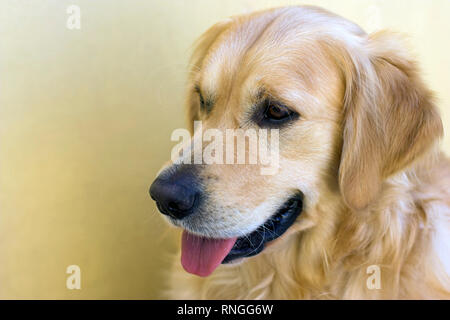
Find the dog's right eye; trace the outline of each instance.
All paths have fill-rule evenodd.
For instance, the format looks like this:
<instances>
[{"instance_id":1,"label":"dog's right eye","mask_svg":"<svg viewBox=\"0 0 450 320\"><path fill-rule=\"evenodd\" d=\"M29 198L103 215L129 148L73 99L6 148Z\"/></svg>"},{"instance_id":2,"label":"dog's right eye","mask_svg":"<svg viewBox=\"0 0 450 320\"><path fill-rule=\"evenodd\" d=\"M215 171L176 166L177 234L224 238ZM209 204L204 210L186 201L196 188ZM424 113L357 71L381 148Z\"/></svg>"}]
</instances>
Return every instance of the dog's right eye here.
<instances>
[{"instance_id":1,"label":"dog's right eye","mask_svg":"<svg viewBox=\"0 0 450 320\"><path fill-rule=\"evenodd\" d=\"M205 102L203 97L201 93L199 92L198 91L200 106L203 111L205 108Z\"/></svg>"},{"instance_id":2,"label":"dog's right eye","mask_svg":"<svg viewBox=\"0 0 450 320\"><path fill-rule=\"evenodd\" d=\"M207 101L206 102L203 96L199 87L197 85L195 88L195 92L198 94L200 106L200 109L203 111L209 112L211 110L212 104L209 100Z\"/></svg>"}]
</instances>

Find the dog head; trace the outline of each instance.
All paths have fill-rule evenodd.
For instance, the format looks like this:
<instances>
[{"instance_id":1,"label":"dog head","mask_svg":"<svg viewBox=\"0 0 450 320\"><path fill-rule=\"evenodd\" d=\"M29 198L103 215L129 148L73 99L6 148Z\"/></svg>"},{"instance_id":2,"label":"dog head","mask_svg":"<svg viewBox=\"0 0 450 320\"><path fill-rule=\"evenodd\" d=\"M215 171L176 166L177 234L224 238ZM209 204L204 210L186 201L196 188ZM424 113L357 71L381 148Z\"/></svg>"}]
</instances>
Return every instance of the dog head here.
<instances>
[{"instance_id":1,"label":"dog head","mask_svg":"<svg viewBox=\"0 0 450 320\"><path fill-rule=\"evenodd\" d=\"M356 25L340 17L314 7L293 7L264 11L238 17L216 24L199 39L191 61L187 103L189 119L194 134L188 146L158 175L149 192L160 210L174 224L183 228L182 263L187 271L203 276L209 275L218 265L257 254L277 238L286 238L289 234L312 228L321 222L321 217L308 216L314 207L329 196L338 196L350 209L361 211L376 199L385 178L408 165L427 150L442 131L440 119L431 101L431 95L419 79L416 67L395 35L384 33L368 35ZM267 163L248 163L250 158L260 151L262 145L268 146L268 154L277 154L271 174L261 174ZM202 160L207 155L214 160L226 159L230 161L195 161L198 151ZM248 147L253 140L263 142L259 149ZM239 162L239 150L246 160ZM193 121L202 122L194 130ZM233 145L239 139L245 143Z\"/></svg>"}]
</instances>

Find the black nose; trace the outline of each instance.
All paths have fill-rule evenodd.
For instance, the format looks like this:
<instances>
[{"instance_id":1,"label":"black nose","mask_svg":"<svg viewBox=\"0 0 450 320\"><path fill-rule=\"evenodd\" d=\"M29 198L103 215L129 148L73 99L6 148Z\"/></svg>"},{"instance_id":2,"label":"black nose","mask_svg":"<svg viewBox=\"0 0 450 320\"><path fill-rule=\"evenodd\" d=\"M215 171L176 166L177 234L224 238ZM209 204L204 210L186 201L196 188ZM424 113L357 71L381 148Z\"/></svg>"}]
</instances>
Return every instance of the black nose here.
<instances>
[{"instance_id":1,"label":"black nose","mask_svg":"<svg viewBox=\"0 0 450 320\"><path fill-rule=\"evenodd\" d=\"M166 175L157 178L152 184L150 188L150 196L155 201L160 212L173 218L177 219L181 219L187 216L193 212L198 204L199 193L197 180L193 173L188 170L181 169L168 176Z\"/></svg>"}]
</instances>

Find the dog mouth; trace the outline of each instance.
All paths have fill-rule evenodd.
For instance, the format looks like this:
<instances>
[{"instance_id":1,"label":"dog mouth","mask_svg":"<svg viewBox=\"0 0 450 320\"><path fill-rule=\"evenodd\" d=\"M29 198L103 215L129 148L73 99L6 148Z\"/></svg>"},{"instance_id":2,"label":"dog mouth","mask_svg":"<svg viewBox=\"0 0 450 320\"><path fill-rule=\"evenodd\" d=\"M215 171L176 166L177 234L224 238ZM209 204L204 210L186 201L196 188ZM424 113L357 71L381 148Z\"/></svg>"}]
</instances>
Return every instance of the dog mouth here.
<instances>
[{"instance_id":1,"label":"dog mouth","mask_svg":"<svg viewBox=\"0 0 450 320\"><path fill-rule=\"evenodd\" d=\"M221 263L229 263L240 258L250 257L258 254L263 251L265 244L278 238L288 230L302 211L303 203L301 194L296 194L285 202L282 207L280 207L274 215L269 218L266 222L251 233L245 236L237 238L237 239L231 250Z\"/></svg>"},{"instance_id":2,"label":"dog mouth","mask_svg":"<svg viewBox=\"0 0 450 320\"><path fill-rule=\"evenodd\" d=\"M238 259L254 256L260 253L264 250L266 243L275 240L284 234L293 224L302 211L303 207L303 194L300 191L289 198L265 223L261 225L254 231L244 236L237 238L223 239L207 238L195 235L185 231L183 232L181 261L184 268L187 272L202 276L208 276L221 264L225 264L230 263Z\"/></svg>"}]
</instances>

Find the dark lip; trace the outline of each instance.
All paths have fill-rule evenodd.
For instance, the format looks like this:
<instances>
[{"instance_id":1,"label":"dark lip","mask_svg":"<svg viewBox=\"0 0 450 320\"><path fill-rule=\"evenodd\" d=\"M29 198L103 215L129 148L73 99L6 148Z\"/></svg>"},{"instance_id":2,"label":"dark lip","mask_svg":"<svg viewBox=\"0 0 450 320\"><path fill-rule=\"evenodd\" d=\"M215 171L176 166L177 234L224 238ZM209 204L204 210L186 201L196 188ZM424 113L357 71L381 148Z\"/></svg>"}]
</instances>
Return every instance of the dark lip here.
<instances>
[{"instance_id":1,"label":"dark lip","mask_svg":"<svg viewBox=\"0 0 450 320\"><path fill-rule=\"evenodd\" d=\"M263 251L265 244L278 238L286 232L303 210L303 194L299 192L292 196L279 208L275 214L253 232L243 237L239 237L229 253L222 262L224 264L229 263L237 259L249 257L256 255Z\"/></svg>"}]
</instances>

